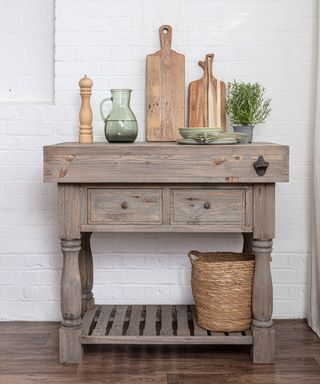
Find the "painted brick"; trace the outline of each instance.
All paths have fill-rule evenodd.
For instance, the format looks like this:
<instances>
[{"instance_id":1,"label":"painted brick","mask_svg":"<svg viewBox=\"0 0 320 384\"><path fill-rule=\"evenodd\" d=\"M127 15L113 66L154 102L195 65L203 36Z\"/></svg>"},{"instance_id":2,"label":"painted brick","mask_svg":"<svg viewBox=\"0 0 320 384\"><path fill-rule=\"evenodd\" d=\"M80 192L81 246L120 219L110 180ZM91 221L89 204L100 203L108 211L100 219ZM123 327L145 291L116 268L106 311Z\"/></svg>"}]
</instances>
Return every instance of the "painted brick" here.
<instances>
[{"instance_id":1,"label":"painted brick","mask_svg":"<svg viewBox=\"0 0 320 384\"><path fill-rule=\"evenodd\" d=\"M226 81L238 80L262 82L272 100L272 113L268 122L255 129L255 140L280 142L291 146L291 183L277 185L276 238L274 242L272 273L275 285L274 318L304 317L306 313L307 267L309 252L310 229L314 103L316 67L316 45L318 2L314 0L227 1L217 0L182 1L158 0L94 0L55 0L55 49L52 42L54 24L52 0L37 2L36 16L30 0L7 1L0 17L0 44L5 44L7 61L2 59L0 79L4 92L0 94L0 214L2 225L0 229L0 290L1 320L60 320L59 290L62 262L59 246L57 222L57 186L42 183L42 146L62 141L78 140L79 98L78 79L86 74L94 80L92 100L95 140L105 140L98 108L102 98L109 97L109 88L132 88L132 107L138 119L139 130L138 141L145 141L145 56L160 49L158 27L169 22L173 27L173 48L186 55L186 83L202 76L197 62L209 52L215 52L215 74ZM94 293L98 303L193 303L190 283L190 264L186 253L191 249L241 251L242 239L240 235L212 234L94 234L92 243L95 267ZM46 104L40 101L53 101L53 84L55 104ZM31 100L30 104L10 103ZM9 87L20 90L9 94ZM55 66L52 59L55 51Z\"/></svg>"}]
</instances>

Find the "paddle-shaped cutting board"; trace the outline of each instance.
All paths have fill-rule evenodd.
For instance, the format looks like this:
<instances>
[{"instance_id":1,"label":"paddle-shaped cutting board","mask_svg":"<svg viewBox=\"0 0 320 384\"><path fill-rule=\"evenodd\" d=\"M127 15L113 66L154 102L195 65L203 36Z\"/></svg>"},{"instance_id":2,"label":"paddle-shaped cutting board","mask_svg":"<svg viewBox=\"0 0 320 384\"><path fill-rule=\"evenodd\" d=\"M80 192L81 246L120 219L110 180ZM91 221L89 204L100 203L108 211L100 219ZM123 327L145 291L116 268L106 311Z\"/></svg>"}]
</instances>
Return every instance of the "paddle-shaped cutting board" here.
<instances>
[{"instance_id":1,"label":"paddle-shaped cutting board","mask_svg":"<svg viewBox=\"0 0 320 384\"><path fill-rule=\"evenodd\" d=\"M189 84L188 95L188 123L189 127L221 127L226 129L226 86L224 82L216 79L213 75L212 70L212 65L214 57L214 54L207 54L205 61L199 61L199 65L203 68L204 72L203 76L200 80L193 81Z\"/></svg>"},{"instance_id":2,"label":"paddle-shaped cutting board","mask_svg":"<svg viewBox=\"0 0 320 384\"><path fill-rule=\"evenodd\" d=\"M175 141L180 137L178 129L184 127L184 100L185 78L185 55L179 54L171 49L172 33L172 28L168 25L162 25L159 30L161 47L160 51L147 56L146 67L146 102L147 106L146 119L146 132L148 141Z\"/></svg>"}]
</instances>

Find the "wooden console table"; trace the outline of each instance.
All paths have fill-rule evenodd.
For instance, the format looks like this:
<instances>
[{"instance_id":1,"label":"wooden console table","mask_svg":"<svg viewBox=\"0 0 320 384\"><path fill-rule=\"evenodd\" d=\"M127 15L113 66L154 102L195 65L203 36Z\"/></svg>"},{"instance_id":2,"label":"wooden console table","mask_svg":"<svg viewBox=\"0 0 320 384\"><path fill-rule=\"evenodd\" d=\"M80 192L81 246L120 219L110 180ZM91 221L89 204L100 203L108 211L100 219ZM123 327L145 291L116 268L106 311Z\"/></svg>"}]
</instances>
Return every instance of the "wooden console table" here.
<instances>
[{"instance_id":1,"label":"wooden console table","mask_svg":"<svg viewBox=\"0 0 320 384\"><path fill-rule=\"evenodd\" d=\"M272 283L270 269L270 257L274 235L275 182L288 182L288 164L289 150L287 146L266 143L245 145L202 145L183 146L172 143L161 143L114 144L100 143L82 145L75 143L64 143L44 147L44 181L58 183L59 195L59 225L62 250L64 257L61 285L61 303L62 321L60 331L60 362L65 363L80 363L83 355L83 344L143 343L148 344L252 344L252 358L254 363L272 363L274 358L275 338L272 322ZM244 235L244 250L254 252L256 259L252 298L253 317L251 330L244 332L226 334L206 331L197 325L193 306L187 305L168 306L164 305L103 306L95 305L92 292L93 282L93 265L90 244L91 232L238 232Z\"/></svg>"}]
</instances>

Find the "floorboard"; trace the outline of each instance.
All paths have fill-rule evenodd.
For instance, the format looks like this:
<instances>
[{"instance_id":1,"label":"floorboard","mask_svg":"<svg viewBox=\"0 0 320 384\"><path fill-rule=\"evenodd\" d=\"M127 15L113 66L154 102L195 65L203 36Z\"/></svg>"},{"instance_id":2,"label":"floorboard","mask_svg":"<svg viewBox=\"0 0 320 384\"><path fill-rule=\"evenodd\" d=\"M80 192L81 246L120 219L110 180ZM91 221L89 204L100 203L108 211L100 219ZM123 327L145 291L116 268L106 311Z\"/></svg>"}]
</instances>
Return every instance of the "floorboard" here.
<instances>
[{"instance_id":1,"label":"floorboard","mask_svg":"<svg viewBox=\"0 0 320 384\"><path fill-rule=\"evenodd\" d=\"M276 361L274 365L253 365L249 360L249 346L191 346L151 346L145 345L127 346L123 345L107 346L93 345L85 346L85 357L82 365L61 365L58 361L58 323L17 322L0 322L0 384L77 384L194 384L254 384L320 384L320 340L309 328L306 322L301 320L274 321L277 334L276 343Z\"/></svg>"}]
</instances>

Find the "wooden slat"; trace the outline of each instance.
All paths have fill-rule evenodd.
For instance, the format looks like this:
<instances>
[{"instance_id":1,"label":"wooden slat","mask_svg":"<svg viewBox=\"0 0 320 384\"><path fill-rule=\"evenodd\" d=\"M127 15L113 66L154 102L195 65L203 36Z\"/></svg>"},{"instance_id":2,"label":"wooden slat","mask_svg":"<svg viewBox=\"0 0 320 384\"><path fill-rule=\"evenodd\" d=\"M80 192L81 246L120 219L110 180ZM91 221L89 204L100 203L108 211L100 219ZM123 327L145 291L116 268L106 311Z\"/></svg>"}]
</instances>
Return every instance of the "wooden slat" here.
<instances>
[{"instance_id":1,"label":"wooden slat","mask_svg":"<svg viewBox=\"0 0 320 384\"><path fill-rule=\"evenodd\" d=\"M126 335L129 336L139 335L140 325L141 318L141 314L143 307L142 305L135 305L137 306L132 306L128 329Z\"/></svg>"},{"instance_id":2,"label":"wooden slat","mask_svg":"<svg viewBox=\"0 0 320 384\"><path fill-rule=\"evenodd\" d=\"M120 224L122 225L94 224L84 224L80 225L81 231L96 232L127 232L131 233L142 232L142 233L149 232L154 233L152 232L171 233L173 232L178 233L187 232L192 233L196 232L203 233L212 233L214 232L219 233L232 232L230 233L248 232L252 231L252 226L244 226L238 223L224 223L221 222L217 223L213 223L209 225L204 224L198 225L191 224L167 225L152 225L154 224L146 225L139 224L135 225L129 224L130 225Z\"/></svg>"},{"instance_id":3,"label":"wooden slat","mask_svg":"<svg viewBox=\"0 0 320 384\"><path fill-rule=\"evenodd\" d=\"M218 332L210 331L210 335L214 337L227 337L229 336L224 334L226 333L222 332Z\"/></svg>"},{"instance_id":4,"label":"wooden slat","mask_svg":"<svg viewBox=\"0 0 320 384\"><path fill-rule=\"evenodd\" d=\"M85 314L82 321L82 335L84 335L84 336L89 334L90 328L95 316L97 311L99 307L97 306L92 309L88 310Z\"/></svg>"},{"instance_id":5,"label":"wooden slat","mask_svg":"<svg viewBox=\"0 0 320 384\"><path fill-rule=\"evenodd\" d=\"M178 305L176 306L177 316L177 336L190 336L190 333L188 325L187 310L187 306L185 305Z\"/></svg>"},{"instance_id":6,"label":"wooden slat","mask_svg":"<svg viewBox=\"0 0 320 384\"><path fill-rule=\"evenodd\" d=\"M146 319L144 333L143 331L144 336L155 336L156 334L156 316L158 308L156 305L147 305L146 308Z\"/></svg>"},{"instance_id":7,"label":"wooden slat","mask_svg":"<svg viewBox=\"0 0 320 384\"><path fill-rule=\"evenodd\" d=\"M84 344L139 344L150 345L154 344L161 345L186 345L191 344L198 345L234 345L252 345L252 336L244 336L240 337L236 336L229 335L231 336L216 337L208 336L99 336L85 336L81 338L81 343Z\"/></svg>"},{"instance_id":8,"label":"wooden slat","mask_svg":"<svg viewBox=\"0 0 320 384\"><path fill-rule=\"evenodd\" d=\"M160 335L163 336L169 336L173 335L172 322L172 306L168 305L162 305L161 308L161 326Z\"/></svg>"},{"instance_id":9,"label":"wooden slat","mask_svg":"<svg viewBox=\"0 0 320 384\"><path fill-rule=\"evenodd\" d=\"M161 307L162 317L162 328L159 336L156 333L156 325L158 320L157 313L159 306L155 305L146 306L146 311L145 328L142 336L139 335L139 327L140 321L144 319L143 306L132 306L131 311L131 316L126 316L128 306L117 306L115 314L112 306L101 306L100 315L98 306L91 310L87 311L82 326L83 330L81 340L81 344L156 344L160 345L171 344L178 344L182 345L189 344L228 344L251 345L254 340L250 329L243 333L239 332L232 332L227 335L221 332L212 332L208 335L206 330L199 327L195 320L195 307L191 306L193 316L194 328L194 336L191 336L188 327L188 315L187 306L176 306L177 321L178 327L176 336L173 335L172 320L173 322L173 306L166 305ZM108 320L114 323L109 335L105 335L105 330L108 324ZM98 313L97 324L91 336L89 333L93 321ZM122 336L125 321L129 322L127 334Z\"/></svg>"},{"instance_id":10,"label":"wooden slat","mask_svg":"<svg viewBox=\"0 0 320 384\"><path fill-rule=\"evenodd\" d=\"M102 306L101 312L96 325L92 333L93 336L101 336L105 335L107 326L108 325L108 321L110 317L113 307L112 305L104 305L106 306Z\"/></svg>"},{"instance_id":11,"label":"wooden slat","mask_svg":"<svg viewBox=\"0 0 320 384\"><path fill-rule=\"evenodd\" d=\"M116 307L116 311L112 327L111 328L109 334L111 336L120 336L122 335L124 322L125 317L128 306L126 305L119 305Z\"/></svg>"},{"instance_id":12,"label":"wooden slat","mask_svg":"<svg viewBox=\"0 0 320 384\"><path fill-rule=\"evenodd\" d=\"M194 336L207 336L207 331L199 326L196 319L197 319L196 311L196 307L194 306L190 307L192 308L193 321L194 327Z\"/></svg>"}]
</instances>

